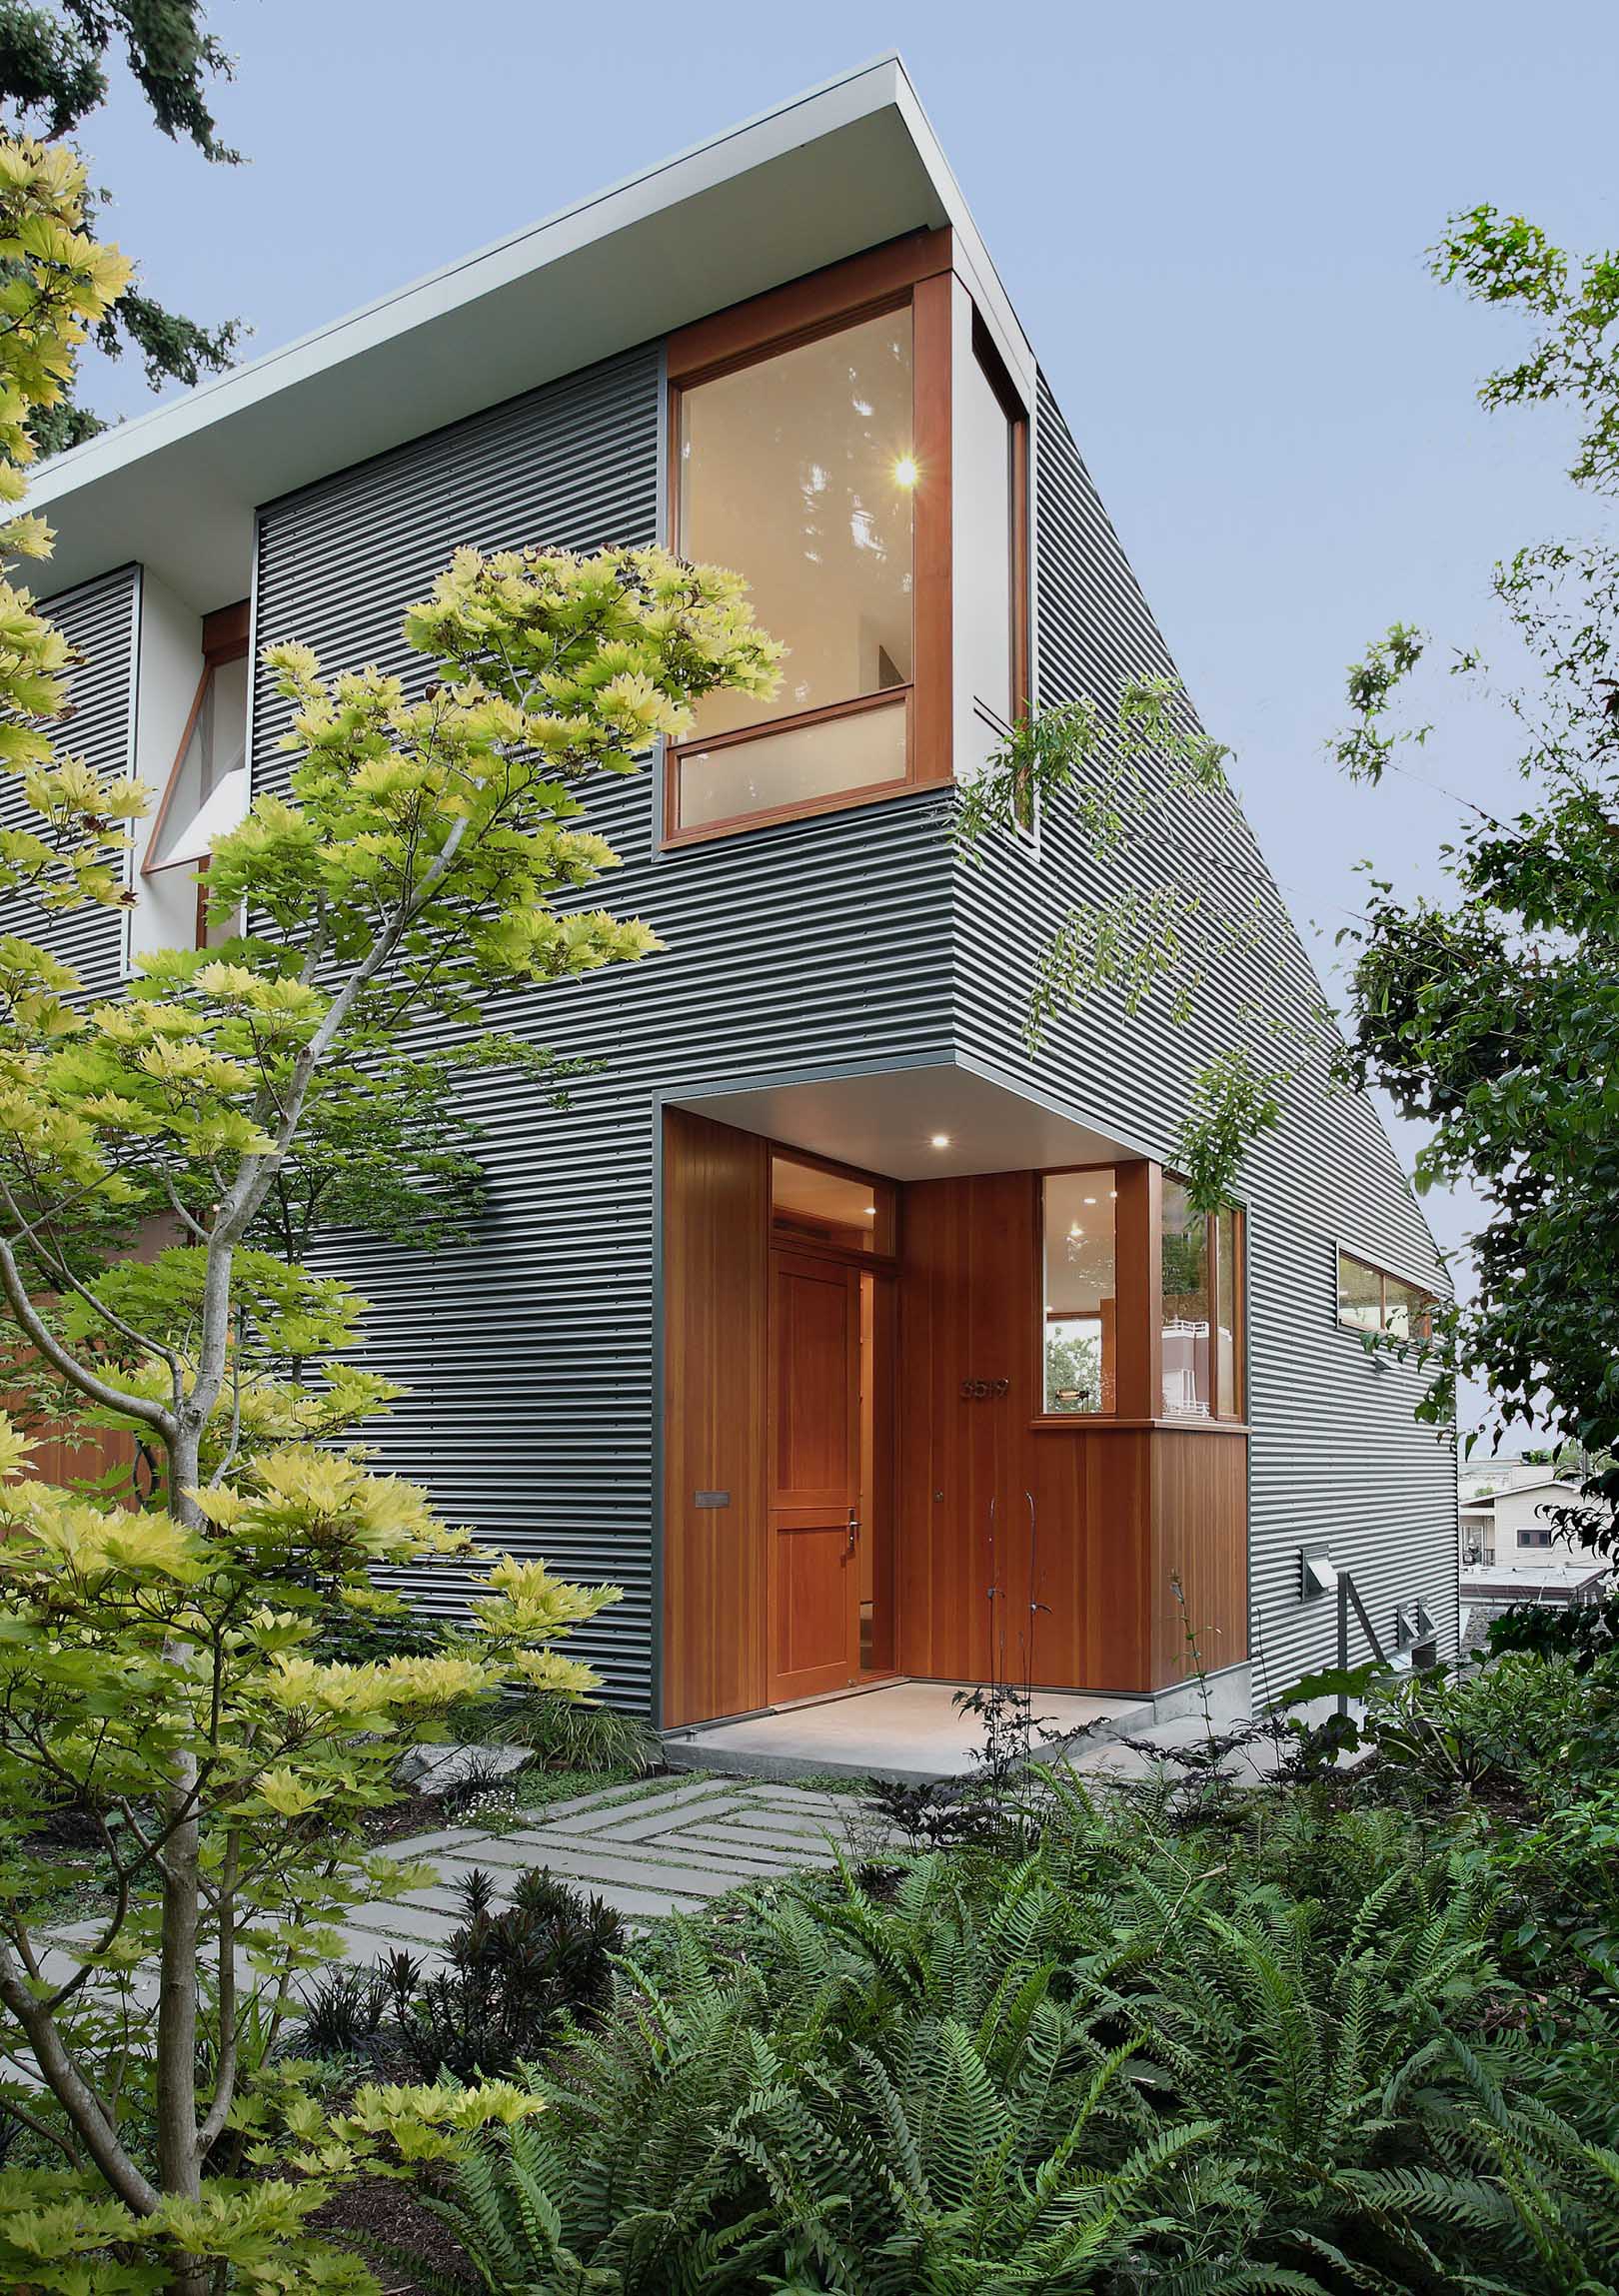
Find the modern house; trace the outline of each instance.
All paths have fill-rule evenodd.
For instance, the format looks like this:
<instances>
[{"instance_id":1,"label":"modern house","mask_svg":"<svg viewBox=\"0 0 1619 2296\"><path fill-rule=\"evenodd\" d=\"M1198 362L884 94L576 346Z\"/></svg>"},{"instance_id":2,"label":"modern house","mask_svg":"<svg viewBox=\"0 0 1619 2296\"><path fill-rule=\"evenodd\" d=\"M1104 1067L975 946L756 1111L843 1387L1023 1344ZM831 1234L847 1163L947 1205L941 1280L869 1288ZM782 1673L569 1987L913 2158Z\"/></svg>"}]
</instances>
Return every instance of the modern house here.
<instances>
[{"instance_id":1,"label":"modern house","mask_svg":"<svg viewBox=\"0 0 1619 2296\"><path fill-rule=\"evenodd\" d=\"M282 774L285 709L253 666L259 644L297 636L333 666L413 667L399 624L458 546L667 544L746 574L763 623L791 648L777 699L708 703L693 738L590 796L590 816L623 858L612 903L655 924L667 953L512 1000L499 1021L562 1053L602 1058L559 1114L499 1078L469 1084L487 1139L491 1208L471 1246L430 1259L344 1233L331 1254L371 1302L376 1356L414 1390L379 1436L383 1457L486 1539L628 1592L581 1640L619 1702L679 1726L903 1678L962 1683L1004 1673L1061 1689L1168 1700L1200 1664L1230 1703L1278 1693L1337 1650L1330 1572L1349 1574L1385 1642L1419 1605L1456 1648L1457 1528L1454 1449L1412 1418L1423 1377L1365 1337L1410 1332L1445 1276L1373 1107L1332 1087L1318 983L1243 816L1224 791L1184 796L1163 854L1102 857L1059 803L972 865L951 848L948 801L1023 705L1116 693L1173 665L1053 394L897 59L884 58L72 451L44 471L32 498L58 531L54 611L85 652L75 741L151 782L133 913L63 921L56 942L97 992L116 991L142 948L209 930L197 883L213 835ZM1024 1038L1039 954L1066 913L1119 891L1121 873L1144 889L1177 873L1232 930L1185 1023L1099 990ZM1194 1216L1173 1164L1191 1079L1213 1053L1241 1043L1265 1060L1280 1028L1305 1049L1279 1125L1248 1158L1240 1212ZM464 1590L448 1569L429 1582L446 1613Z\"/></svg>"}]
</instances>

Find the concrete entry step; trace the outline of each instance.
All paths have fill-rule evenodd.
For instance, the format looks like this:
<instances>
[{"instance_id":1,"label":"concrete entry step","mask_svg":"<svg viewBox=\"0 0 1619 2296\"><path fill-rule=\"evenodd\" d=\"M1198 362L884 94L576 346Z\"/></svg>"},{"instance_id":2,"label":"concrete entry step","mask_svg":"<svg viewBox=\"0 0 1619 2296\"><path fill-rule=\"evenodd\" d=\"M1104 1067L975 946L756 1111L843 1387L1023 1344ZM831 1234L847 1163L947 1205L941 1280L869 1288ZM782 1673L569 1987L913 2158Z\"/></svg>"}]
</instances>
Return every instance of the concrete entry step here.
<instances>
[{"instance_id":1,"label":"concrete entry step","mask_svg":"<svg viewBox=\"0 0 1619 2296\"><path fill-rule=\"evenodd\" d=\"M914 1785L966 1774L975 1766L984 1731L980 1719L955 1709L955 1693L973 1686L911 1681L889 1684L746 1718L664 1733L666 1758L671 1765L764 1779L787 1780L816 1775L883 1778ZM1156 1720L1152 1704L1130 1696L1111 1698L1037 1691L1031 1695L1036 1753L1059 1757L1062 1742L1081 1730L1133 1733ZM1057 1734L1047 1743L1038 1738L1041 1723Z\"/></svg>"}]
</instances>

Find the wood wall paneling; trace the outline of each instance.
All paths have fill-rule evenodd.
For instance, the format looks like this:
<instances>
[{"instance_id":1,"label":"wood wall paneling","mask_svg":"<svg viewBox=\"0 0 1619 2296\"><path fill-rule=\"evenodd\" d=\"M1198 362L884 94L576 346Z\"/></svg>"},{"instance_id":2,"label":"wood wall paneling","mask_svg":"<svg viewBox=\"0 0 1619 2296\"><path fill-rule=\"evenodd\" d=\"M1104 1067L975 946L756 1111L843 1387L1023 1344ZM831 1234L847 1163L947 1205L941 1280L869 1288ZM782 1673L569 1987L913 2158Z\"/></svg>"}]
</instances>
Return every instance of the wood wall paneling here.
<instances>
[{"instance_id":1,"label":"wood wall paneling","mask_svg":"<svg viewBox=\"0 0 1619 2296\"><path fill-rule=\"evenodd\" d=\"M1247 1518L1247 1435L1190 1428L1184 1431L1159 1429L1152 1436L1152 1688L1160 1689L1184 1680L1195 1671L1191 1642L1204 1671L1212 1673L1248 1658Z\"/></svg>"},{"instance_id":2,"label":"wood wall paneling","mask_svg":"<svg viewBox=\"0 0 1619 2296\"><path fill-rule=\"evenodd\" d=\"M665 1497L663 1698L665 1726L758 1709L766 1703L767 1286L768 1282L769 1150L763 1139L682 1111L669 1110L664 1132ZM697 1494L729 1493L729 1505L699 1507Z\"/></svg>"},{"instance_id":3,"label":"wood wall paneling","mask_svg":"<svg viewBox=\"0 0 1619 2296\"><path fill-rule=\"evenodd\" d=\"M904 1192L899 1285L898 1511L895 1546L896 1664L901 1672L949 1680L983 1680L990 1672L1051 1686L1137 1691L1148 1687L1151 1431L1097 1422L1040 1425L1038 1179L1026 1171L913 1184ZM1004 1394L962 1394L962 1384L1003 1381Z\"/></svg>"}]
</instances>

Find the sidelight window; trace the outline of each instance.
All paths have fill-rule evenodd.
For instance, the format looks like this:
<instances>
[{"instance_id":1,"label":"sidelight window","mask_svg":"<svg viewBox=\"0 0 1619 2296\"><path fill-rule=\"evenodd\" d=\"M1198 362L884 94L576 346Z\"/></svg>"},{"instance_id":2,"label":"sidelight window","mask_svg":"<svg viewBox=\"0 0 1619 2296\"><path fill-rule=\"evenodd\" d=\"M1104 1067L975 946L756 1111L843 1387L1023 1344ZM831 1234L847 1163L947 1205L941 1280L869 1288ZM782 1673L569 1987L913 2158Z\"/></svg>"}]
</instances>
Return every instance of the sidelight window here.
<instances>
[{"instance_id":1,"label":"sidelight window","mask_svg":"<svg viewBox=\"0 0 1619 2296\"><path fill-rule=\"evenodd\" d=\"M1242 1319L1241 1216L1229 1209L1213 1216L1192 1209L1184 1182L1165 1173L1162 1184L1160 1238L1162 1411L1166 1417L1200 1419L1241 1419L1244 1410Z\"/></svg>"},{"instance_id":2,"label":"sidelight window","mask_svg":"<svg viewBox=\"0 0 1619 2296\"><path fill-rule=\"evenodd\" d=\"M1043 1410L1052 1415L1110 1413L1116 1410L1118 1318L1116 1268L1116 1177L1111 1168L1047 1174L1042 1185L1043 1328L1042 1332Z\"/></svg>"}]
</instances>

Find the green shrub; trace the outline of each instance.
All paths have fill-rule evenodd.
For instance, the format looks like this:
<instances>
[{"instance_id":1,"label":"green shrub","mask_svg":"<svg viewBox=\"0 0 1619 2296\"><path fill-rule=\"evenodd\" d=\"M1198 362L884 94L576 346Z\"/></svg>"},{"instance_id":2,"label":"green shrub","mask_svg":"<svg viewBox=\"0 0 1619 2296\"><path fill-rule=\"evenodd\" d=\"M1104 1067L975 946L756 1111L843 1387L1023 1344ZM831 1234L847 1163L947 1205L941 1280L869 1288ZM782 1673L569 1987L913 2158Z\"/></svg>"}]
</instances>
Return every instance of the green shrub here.
<instances>
[{"instance_id":1,"label":"green shrub","mask_svg":"<svg viewBox=\"0 0 1619 2296\"><path fill-rule=\"evenodd\" d=\"M942 2296L1040 2289L1318 2292L1508 2290L1532 2296L1619 2285L1619 2111L1598 2066L1619 2035L1590 2005L1560 2051L1536 2039L1532 2004L1503 1978L1490 1949L1506 1885L1461 1835L1444 1841L1398 1808L1333 1808L1325 1792L1294 1789L1255 1803L1241 1826L1185 1828L1164 1794L1096 1804L1076 1784L1051 1781L1038 1848L1018 1859L967 1848L914 1860L882 1903L845 1872L833 1883L803 1881L740 1925L678 1930L622 1977L615 2014L556 2054L536 2078L547 2109L464 2167L450 2215L486 2288L651 2296L732 2288Z\"/></svg>"}]
</instances>

